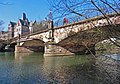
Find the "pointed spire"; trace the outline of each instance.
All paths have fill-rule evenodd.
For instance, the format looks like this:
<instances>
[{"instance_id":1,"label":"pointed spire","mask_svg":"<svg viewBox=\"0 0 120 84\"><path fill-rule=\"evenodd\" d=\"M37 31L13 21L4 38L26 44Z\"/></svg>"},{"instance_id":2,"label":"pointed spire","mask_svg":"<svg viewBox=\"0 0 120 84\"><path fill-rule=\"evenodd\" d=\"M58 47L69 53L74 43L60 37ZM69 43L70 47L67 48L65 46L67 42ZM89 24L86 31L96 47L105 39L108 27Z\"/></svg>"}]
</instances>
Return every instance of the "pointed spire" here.
<instances>
[{"instance_id":1,"label":"pointed spire","mask_svg":"<svg viewBox=\"0 0 120 84\"><path fill-rule=\"evenodd\" d=\"M23 14L23 20L27 19L26 18L26 14L24 12Z\"/></svg>"}]
</instances>

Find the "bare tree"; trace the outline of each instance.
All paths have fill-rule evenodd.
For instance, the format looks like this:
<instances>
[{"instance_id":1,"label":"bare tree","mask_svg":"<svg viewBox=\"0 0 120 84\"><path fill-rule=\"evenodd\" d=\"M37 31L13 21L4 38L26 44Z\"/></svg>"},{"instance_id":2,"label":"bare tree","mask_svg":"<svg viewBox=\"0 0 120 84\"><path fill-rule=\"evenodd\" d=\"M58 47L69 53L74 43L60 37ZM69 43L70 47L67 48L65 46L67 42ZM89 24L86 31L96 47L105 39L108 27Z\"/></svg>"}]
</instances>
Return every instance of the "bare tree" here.
<instances>
[{"instance_id":1,"label":"bare tree","mask_svg":"<svg viewBox=\"0 0 120 84\"><path fill-rule=\"evenodd\" d=\"M50 4L50 6L53 11L54 21L57 18L69 17L73 17L77 15L78 16L82 19L87 19L98 16L103 16L106 20L108 23L108 25L114 25L115 27L115 24L112 24L112 23L109 17L107 16L110 14L117 14L119 17L120 13L120 0L58 0L52 1L54 0L48 0L48 1ZM107 64L106 66L104 65L112 59L105 59L101 61L99 62L101 63L97 63L100 65L100 70L99 68L98 73L103 73L101 74L107 75L101 78L101 79L106 81L106 83L104 84L119 84L120 80L117 78L115 77L120 77L120 74L118 74L111 74L115 72L115 69L112 68L112 69L108 71L108 69L111 69L107 67ZM111 28L108 29L110 30L107 32L112 34L110 35L106 35L109 40L114 44L119 47L120 47L120 42L117 41L120 40L120 39L119 35L111 30ZM114 65L114 62L109 63L112 65ZM98 79L101 77L97 74L95 75L98 76ZM113 38L112 35L113 36L117 39L110 39ZM89 51L89 49L86 44L86 47ZM107 34L103 32L102 32L101 34ZM119 68L118 70L117 68L118 72L116 71L117 73L119 72ZM96 60L96 56L94 56L95 58ZM95 25L94 25L95 27L97 26ZM102 31L97 31L100 32ZM93 56L92 52L91 53ZM116 66L119 67L120 67L120 66ZM111 27L113 26L109 26ZM112 67L111 65L110 67ZM106 63L103 63L104 62ZM106 67L103 67L104 66ZM110 82L107 82L108 81Z\"/></svg>"},{"instance_id":2,"label":"bare tree","mask_svg":"<svg viewBox=\"0 0 120 84\"><path fill-rule=\"evenodd\" d=\"M104 19L105 17L109 25L113 25L111 21L110 22L110 18L106 15L113 13L119 15L120 15L120 0L58 0L52 1L54 0L48 0L50 4L51 9L53 10L54 18L54 19L58 18L62 18L66 16L67 17L72 17L76 15L78 16L78 17L76 17L77 19L76 20L87 19L98 16L104 16ZM116 38L119 39L120 39L118 35L115 33L109 28L109 33L112 33L111 36L108 36L108 40L109 38L111 42L115 44L115 45L120 47L120 43L115 39L113 39L115 40L111 39L113 35L112 35L113 33L115 37L116 34ZM92 23L95 27L97 25L95 25ZM79 19L78 18L79 16L80 17Z\"/></svg>"},{"instance_id":3,"label":"bare tree","mask_svg":"<svg viewBox=\"0 0 120 84\"><path fill-rule=\"evenodd\" d=\"M104 12L104 14L107 14L114 12L119 13L120 9L119 4L120 6L120 1L118 0L58 0L52 1L54 0L49 0L50 6L53 11L53 13L58 15L58 17L62 17L68 15L72 16L71 15L71 14L75 15L76 14L84 18L88 18L93 17L97 15L102 15L103 13L100 12Z\"/></svg>"}]
</instances>

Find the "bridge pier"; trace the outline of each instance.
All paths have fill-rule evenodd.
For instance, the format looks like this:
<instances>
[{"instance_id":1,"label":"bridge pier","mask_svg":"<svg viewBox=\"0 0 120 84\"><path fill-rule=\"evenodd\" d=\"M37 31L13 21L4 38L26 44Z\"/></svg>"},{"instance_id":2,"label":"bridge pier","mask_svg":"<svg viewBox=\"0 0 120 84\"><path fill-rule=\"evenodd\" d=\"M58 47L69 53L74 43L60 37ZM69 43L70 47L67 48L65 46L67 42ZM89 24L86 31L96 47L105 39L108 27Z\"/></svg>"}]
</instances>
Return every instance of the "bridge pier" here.
<instances>
[{"instance_id":1,"label":"bridge pier","mask_svg":"<svg viewBox=\"0 0 120 84\"><path fill-rule=\"evenodd\" d=\"M69 56L74 55L76 54L72 53L69 51L57 45L56 43L52 42L47 42L49 43L45 43L45 47L44 56Z\"/></svg>"},{"instance_id":2,"label":"bridge pier","mask_svg":"<svg viewBox=\"0 0 120 84\"><path fill-rule=\"evenodd\" d=\"M74 55L74 53L72 53L69 51L57 45L54 41L54 32L53 21L50 21L49 24L49 30L50 28L49 35L49 40L46 44L45 42L45 47L44 56L63 56Z\"/></svg>"},{"instance_id":3,"label":"bridge pier","mask_svg":"<svg viewBox=\"0 0 120 84\"><path fill-rule=\"evenodd\" d=\"M16 45L15 48L15 53L32 53L33 51L26 47L22 46L20 46Z\"/></svg>"}]
</instances>

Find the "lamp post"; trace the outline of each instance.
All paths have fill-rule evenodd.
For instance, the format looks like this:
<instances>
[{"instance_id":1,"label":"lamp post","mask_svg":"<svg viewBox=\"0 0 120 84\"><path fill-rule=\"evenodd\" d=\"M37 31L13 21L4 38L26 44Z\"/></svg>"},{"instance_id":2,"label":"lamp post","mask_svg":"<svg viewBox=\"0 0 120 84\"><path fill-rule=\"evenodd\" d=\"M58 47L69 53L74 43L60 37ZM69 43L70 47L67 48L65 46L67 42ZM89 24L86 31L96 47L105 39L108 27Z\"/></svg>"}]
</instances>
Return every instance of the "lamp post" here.
<instances>
[{"instance_id":1,"label":"lamp post","mask_svg":"<svg viewBox=\"0 0 120 84\"><path fill-rule=\"evenodd\" d=\"M49 37L53 43L54 39L54 30L53 19L52 10L50 8L50 11L48 15L49 20L48 21L48 25L50 30L49 35Z\"/></svg>"},{"instance_id":2,"label":"lamp post","mask_svg":"<svg viewBox=\"0 0 120 84\"><path fill-rule=\"evenodd\" d=\"M49 38L53 43L54 39L54 27L53 22L54 21L50 20L48 22L48 28L50 29L49 32Z\"/></svg>"},{"instance_id":3,"label":"lamp post","mask_svg":"<svg viewBox=\"0 0 120 84\"><path fill-rule=\"evenodd\" d=\"M54 41L54 30L53 19L51 22L51 26L52 36L51 34L52 38L52 41Z\"/></svg>"}]
</instances>

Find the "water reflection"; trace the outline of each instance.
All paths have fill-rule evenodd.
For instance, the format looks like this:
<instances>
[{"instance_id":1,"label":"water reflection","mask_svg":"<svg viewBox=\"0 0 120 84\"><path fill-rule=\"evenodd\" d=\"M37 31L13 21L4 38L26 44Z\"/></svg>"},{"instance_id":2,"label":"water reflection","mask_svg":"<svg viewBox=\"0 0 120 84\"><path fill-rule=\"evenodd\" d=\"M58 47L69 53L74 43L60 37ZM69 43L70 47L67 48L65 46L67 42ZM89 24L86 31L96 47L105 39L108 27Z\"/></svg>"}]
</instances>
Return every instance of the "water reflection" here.
<instances>
[{"instance_id":1,"label":"water reflection","mask_svg":"<svg viewBox=\"0 0 120 84\"><path fill-rule=\"evenodd\" d=\"M84 84L96 84L99 83L95 80L94 75L95 70L93 69L96 67L92 66L95 64L95 60L91 59L90 58L92 57L82 56L78 56L74 57L75 56L71 57L45 57L44 60L44 75L45 73L47 78L46 79L50 80L52 82L56 82L60 84L81 84L79 83ZM92 80L89 80L88 76L89 78L89 75Z\"/></svg>"},{"instance_id":2,"label":"water reflection","mask_svg":"<svg viewBox=\"0 0 120 84\"><path fill-rule=\"evenodd\" d=\"M102 57L95 58L92 56L85 56L87 55L81 56L75 56L51 57L43 57L43 54L37 53L0 53L0 84L111 84L115 82L113 81L118 81L114 84L119 84L119 75L120 75L118 70L120 70L119 66L117 65L118 61L110 60L108 62L108 58L106 61L106 58ZM109 81L110 79L108 78L112 78L114 80L110 81ZM114 64L111 68L111 65L110 64ZM113 70L115 69L116 71ZM111 76L113 77L108 77ZM109 76L108 74L109 72ZM100 61L101 60L103 61Z\"/></svg>"},{"instance_id":3,"label":"water reflection","mask_svg":"<svg viewBox=\"0 0 120 84\"><path fill-rule=\"evenodd\" d=\"M39 81L39 77L41 77L41 69L40 71L42 63L41 62L43 61L43 57L38 55L41 55L39 54L24 54L20 53L22 54L15 54L15 57L13 53L14 60L9 59L7 58L8 59L4 58L6 59L1 59L1 56L0 59L1 60L3 61L0 63L0 67L3 67L1 68L0 69L0 82L1 82L0 84L33 84L39 82L38 79ZM6 55L6 54L2 54L2 58L7 56ZM11 59L11 56L9 52L9 56Z\"/></svg>"},{"instance_id":4,"label":"water reflection","mask_svg":"<svg viewBox=\"0 0 120 84\"><path fill-rule=\"evenodd\" d=\"M120 84L120 64L119 57L117 57L115 56L114 58L114 53L113 55L109 55L111 56L106 55L98 57L98 61L96 62L97 72L96 74L98 75L100 80L101 80L106 84ZM120 56L119 54L118 56Z\"/></svg>"},{"instance_id":5,"label":"water reflection","mask_svg":"<svg viewBox=\"0 0 120 84\"><path fill-rule=\"evenodd\" d=\"M24 58L29 56L33 53L15 53L15 60L24 60Z\"/></svg>"},{"instance_id":6,"label":"water reflection","mask_svg":"<svg viewBox=\"0 0 120 84\"><path fill-rule=\"evenodd\" d=\"M14 60L14 53L10 53L6 52L4 53L0 53L0 61L7 60Z\"/></svg>"}]
</instances>

